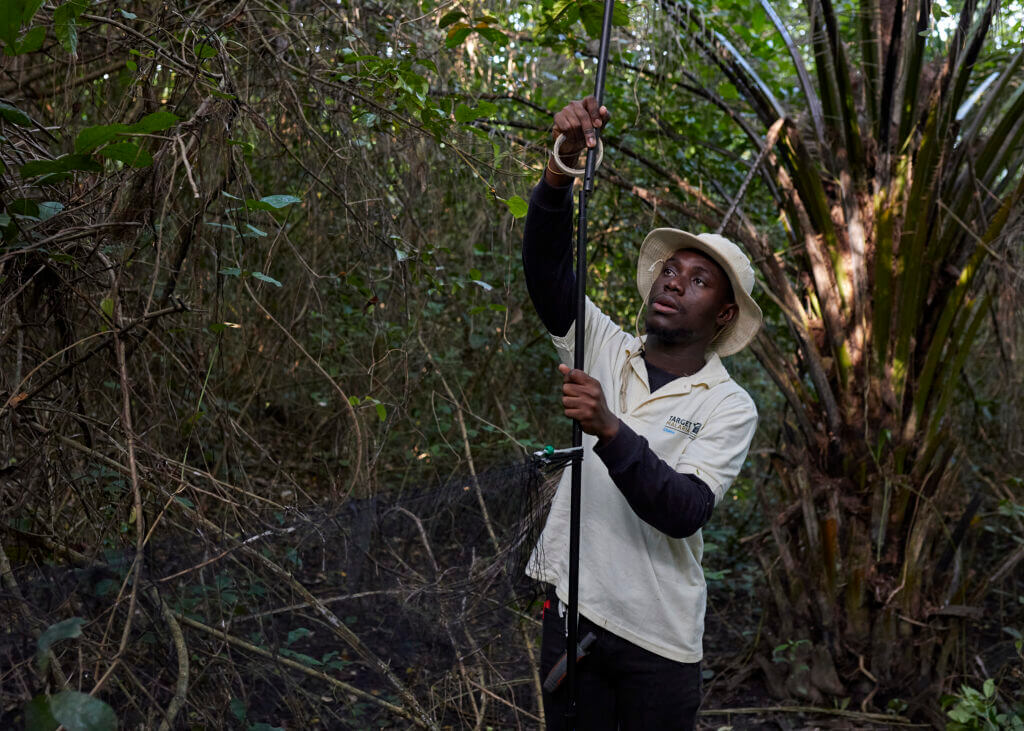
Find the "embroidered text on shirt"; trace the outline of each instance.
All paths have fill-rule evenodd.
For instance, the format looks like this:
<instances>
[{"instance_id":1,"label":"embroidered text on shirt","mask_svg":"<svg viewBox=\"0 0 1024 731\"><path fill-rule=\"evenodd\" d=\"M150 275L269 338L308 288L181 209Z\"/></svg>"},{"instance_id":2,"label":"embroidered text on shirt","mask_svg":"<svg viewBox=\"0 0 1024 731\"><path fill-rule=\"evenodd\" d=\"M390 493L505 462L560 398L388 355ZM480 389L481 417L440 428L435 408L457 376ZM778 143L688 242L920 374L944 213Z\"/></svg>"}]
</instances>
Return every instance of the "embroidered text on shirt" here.
<instances>
[{"instance_id":1,"label":"embroidered text on shirt","mask_svg":"<svg viewBox=\"0 0 1024 731\"><path fill-rule=\"evenodd\" d=\"M702 427L701 423L683 419L675 416L669 416L663 429L667 433L680 433L693 438L697 436Z\"/></svg>"}]
</instances>

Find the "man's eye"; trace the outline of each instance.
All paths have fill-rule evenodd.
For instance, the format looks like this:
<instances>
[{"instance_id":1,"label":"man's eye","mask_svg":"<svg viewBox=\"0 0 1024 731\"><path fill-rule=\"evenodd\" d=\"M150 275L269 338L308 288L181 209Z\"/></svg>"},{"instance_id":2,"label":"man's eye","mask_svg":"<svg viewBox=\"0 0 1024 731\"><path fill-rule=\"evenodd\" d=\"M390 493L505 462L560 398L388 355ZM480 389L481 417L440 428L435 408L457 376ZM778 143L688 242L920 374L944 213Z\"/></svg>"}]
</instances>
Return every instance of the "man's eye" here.
<instances>
[{"instance_id":1,"label":"man's eye","mask_svg":"<svg viewBox=\"0 0 1024 731\"><path fill-rule=\"evenodd\" d=\"M706 286L706 283L702 278L698 277L694 277L694 282L700 286Z\"/></svg>"}]
</instances>

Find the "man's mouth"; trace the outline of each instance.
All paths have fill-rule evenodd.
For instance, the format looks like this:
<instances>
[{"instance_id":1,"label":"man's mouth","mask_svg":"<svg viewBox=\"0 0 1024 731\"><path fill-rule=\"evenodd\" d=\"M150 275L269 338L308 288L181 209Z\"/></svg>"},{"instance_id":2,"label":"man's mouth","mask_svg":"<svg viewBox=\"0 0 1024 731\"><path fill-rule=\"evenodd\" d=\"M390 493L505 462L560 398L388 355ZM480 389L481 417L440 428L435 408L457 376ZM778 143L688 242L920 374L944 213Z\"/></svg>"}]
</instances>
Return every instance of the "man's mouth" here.
<instances>
[{"instance_id":1,"label":"man's mouth","mask_svg":"<svg viewBox=\"0 0 1024 731\"><path fill-rule=\"evenodd\" d=\"M653 300L651 304L651 309L656 312L664 314L671 314L676 313L679 309L671 298L665 295L660 295Z\"/></svg>"}]
</instances>

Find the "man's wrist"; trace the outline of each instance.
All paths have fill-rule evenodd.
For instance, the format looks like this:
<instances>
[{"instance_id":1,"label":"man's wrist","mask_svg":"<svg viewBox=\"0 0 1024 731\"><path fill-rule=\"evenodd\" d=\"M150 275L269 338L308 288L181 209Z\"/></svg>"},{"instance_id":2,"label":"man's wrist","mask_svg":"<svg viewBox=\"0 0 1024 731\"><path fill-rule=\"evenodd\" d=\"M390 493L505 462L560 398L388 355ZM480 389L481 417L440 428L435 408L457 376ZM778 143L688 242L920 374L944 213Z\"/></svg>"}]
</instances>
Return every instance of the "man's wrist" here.
<instances>
[{"instance_id":1,"label":"man's wrist","mask_svg":"<svg viewBox=\"0 0 1024 731\"><path fill-rule=\"evenodd\" d=\"M549 185L556 187L564 187L573 183L574 177L562 173L557 167L554 160L554 156L550 154L545 171L544 176Z\"/></svg>"},{"instance_id":2,"label":"man's wrist","mask_svg":"<svg viewBox=\"0 0 1024 731\"><path fill-rule=\"evenodd\" d=\"M613 416L611 420L607 423L598 435L598 442L602 445L606 445L618 434L620 422L618 418Z\"/></svg>"}]
</instances>

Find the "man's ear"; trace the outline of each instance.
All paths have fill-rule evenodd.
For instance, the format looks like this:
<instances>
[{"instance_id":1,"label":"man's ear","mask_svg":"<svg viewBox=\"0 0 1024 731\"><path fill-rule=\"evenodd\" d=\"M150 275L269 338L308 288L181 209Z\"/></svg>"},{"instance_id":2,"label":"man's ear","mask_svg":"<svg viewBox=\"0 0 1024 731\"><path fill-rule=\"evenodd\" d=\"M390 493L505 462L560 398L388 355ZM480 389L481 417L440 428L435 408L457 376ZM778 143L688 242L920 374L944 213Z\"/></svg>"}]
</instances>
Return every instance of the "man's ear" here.
<instances>
[{"instance_id":1,"label":"man's ear","mask_svg":"<svg viewBox=\"0 0 1024 731\"><path fill-rule=\"evenodd\" d=\"M728 303L721 308L716 318L716 324L720 327L724 327L733 321L738 314L738 306L733 303Z\"/></svg>"}]
</instances>

